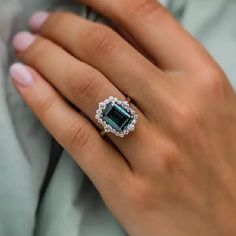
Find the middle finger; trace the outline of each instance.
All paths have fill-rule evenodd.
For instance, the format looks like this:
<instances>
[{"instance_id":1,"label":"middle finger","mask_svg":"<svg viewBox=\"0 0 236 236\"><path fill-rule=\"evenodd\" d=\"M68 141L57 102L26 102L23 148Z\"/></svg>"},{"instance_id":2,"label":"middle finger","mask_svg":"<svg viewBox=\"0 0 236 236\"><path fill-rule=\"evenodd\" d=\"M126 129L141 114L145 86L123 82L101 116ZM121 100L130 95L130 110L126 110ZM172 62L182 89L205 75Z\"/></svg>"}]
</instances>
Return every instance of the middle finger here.
<instances>
[{"instance_id":1,"label":"middle finger","mask_svg":"<svg viewBox=\"0 0 236 236\"><path fill-rule=\"evenodd\" d=\"M36 70L73 103L78 107L97 125L98 124L95 118L95 112L97 108L97 104L110 96L114 96L122 100L125 100L125 96L98 71L86 64L76 59L60 47L47 39L39 37L35 38L32 34L22 33L14 38L14 44L20 58L27 64ZM111 134L109 136L113 142L121 152L135 168L142 165L142 160L137 159L140 149L144 144L146 142L143 137L144 131L149 129L149 123L139 110L134 107L139 116L139 121L134 132L122 139ZM23 36L25 41L26 37L28 42L31 41L29 45L22 47Z\"/></svg>"},{"instance_id":2,"label":"middle finger","mask_svg":"<svg viewBox=\"0 0 236 236\"><path fill-rule=\"evenodd\" d=\"M148 88L152 86L155 83L159 83L160 88L160 83L164 82L164 73L155 66L139 52L130 45L121 37L111 29L98 23L91 22L71 13L58 12L49 14L40 26L32 23L31 26L39 33L45 37L59 44L73 55L78 58L94 67L100 71L121 91L133 99L144 112L149 106L151 98L150 94L152 94ZM31 18L31 22L35 22L38 16L37 14ZM65 35L69 35L69 37L65 37Z\"/></svg>"}]
</instances>

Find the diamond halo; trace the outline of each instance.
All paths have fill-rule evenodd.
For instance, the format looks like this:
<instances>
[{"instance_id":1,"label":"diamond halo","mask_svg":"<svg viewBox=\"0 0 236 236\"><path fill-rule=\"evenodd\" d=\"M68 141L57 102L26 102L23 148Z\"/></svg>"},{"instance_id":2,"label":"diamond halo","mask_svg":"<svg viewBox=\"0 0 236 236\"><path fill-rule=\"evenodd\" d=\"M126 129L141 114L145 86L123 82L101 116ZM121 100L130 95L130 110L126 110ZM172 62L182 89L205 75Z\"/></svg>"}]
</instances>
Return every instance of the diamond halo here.
<instances>
[{"instance_id":1,"label":"diamond halo","mask_svg":"<svg viewBox=\"0 0 236 236\"><path fill-rule=\"evenodd\" d=\"M127 135L135 129L135 126L137 122L138 116L135 111L131 108L128 101L122 101L115 97L111 96L110 97L104 100L103 102L99 103L95 118L97 119L100 124L104 127L104 132L107 133L112 133L117 136L122 137L126 136Z\"/></svg>"}]
</instances>

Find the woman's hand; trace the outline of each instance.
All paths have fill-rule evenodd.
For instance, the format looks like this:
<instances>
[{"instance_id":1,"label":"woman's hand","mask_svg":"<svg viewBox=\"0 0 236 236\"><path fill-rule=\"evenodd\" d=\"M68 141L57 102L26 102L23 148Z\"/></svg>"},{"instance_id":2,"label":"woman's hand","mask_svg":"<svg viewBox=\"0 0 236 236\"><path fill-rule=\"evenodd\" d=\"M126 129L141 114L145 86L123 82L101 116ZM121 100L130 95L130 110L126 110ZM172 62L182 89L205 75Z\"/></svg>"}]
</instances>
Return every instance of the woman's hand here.
<instances>
[{"instance_id":1,"label":"woman's hand","mask_svg":"<svg viewBox=\"0 0 236 236\"><path fill-rule=\"evenodd\" d=\"M37 13L31 20L31 27L38 36L20 32L14 39L14 46L18 56L28 67L17 64L10 69L17 89L31 109L55 138L72 156L93 182L109 208L131 236L192 236L196 235L207 236L232 236L236 234L236 109L235 94L224 73L198 42L193 39L159 3L151 0L84 0L83 2L110 18L124 30L138 46L134 48L114 31L106 26L90 22L70 13ZM126 95L131 97L133 102L132 108L138 113L139 117L135 131L122 139L110 134L107 139L99 135L95 114L98 103L111 95L124 100ZM64 97L80 109L86 115L81 115L68 104ZM142 54L136 48L141 48Z\"/></svg>"}]
</instances>

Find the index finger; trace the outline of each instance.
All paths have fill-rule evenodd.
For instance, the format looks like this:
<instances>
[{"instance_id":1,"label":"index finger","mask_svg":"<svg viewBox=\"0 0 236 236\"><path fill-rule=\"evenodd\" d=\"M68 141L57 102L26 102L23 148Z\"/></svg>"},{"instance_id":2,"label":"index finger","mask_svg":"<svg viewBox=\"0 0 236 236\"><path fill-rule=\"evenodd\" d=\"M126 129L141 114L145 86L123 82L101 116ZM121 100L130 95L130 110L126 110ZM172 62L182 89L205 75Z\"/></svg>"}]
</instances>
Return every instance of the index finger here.
<instances>
[{"instance_id":1,"label":"index finger","mask_svg":"<svg viewBox=\"0 0 236 236\"><path fill-rule=\"evenodd\" d=\"M197 41L192 37L162 5L161 3L155 0L98 0L80 0L80 1L98 11L123 27L145 50L154 60L155 64L164 70L194 69L199 68L200 65L204 65L207 59L209 62L209 55ZM189 60L189 55L191 55L192 60Z\"/></svg>"}]
</instances>

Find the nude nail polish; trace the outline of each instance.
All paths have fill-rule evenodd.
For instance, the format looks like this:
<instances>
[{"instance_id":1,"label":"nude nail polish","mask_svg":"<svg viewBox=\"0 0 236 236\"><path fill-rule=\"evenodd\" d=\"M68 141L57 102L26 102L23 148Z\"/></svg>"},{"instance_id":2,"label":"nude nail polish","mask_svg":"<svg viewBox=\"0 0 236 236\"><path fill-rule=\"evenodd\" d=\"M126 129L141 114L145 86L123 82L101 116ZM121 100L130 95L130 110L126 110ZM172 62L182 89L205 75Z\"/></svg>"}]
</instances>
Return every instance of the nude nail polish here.
<instances>
[{"instance_id":1,"label":"nude nail polish","mask_svg":"<svg viewBox=\"0 0 236 236\"><path fill-rule=\"evenodd\" d=\"M28 32L21 32L17 34L16 35L13 39L12 43L14 48L15 48L15 50L20 52L24 51L35 41L36 37L30 33Z\"/></svg>"},{"instance_id":2,"label":"nude nail polish","mask_svg":"<svg viewBox=\"0 0 236 236\"><path fill-rule=\"evenodd\" d=\"M29 24L30 28L34 30L36 30L40 29L40 28L47 19L49 15L49 13L44 11L40 11L35 13L34 13L30 19Z\"/></svg>"},{"instance_id":3,"label":"nude nail polish","mask_svg":"<svg viewBox=\"0 0 236 236\"><path fill-rule=\"evenodd\" d=\"M20 63L14 63L10 68L10 75L14 81L18 84L22 86L27 87L31 85L32 85L33 81L34 81L32 75L28 69L27 68L27 67Z\"/></svg>"}]
</instances>

